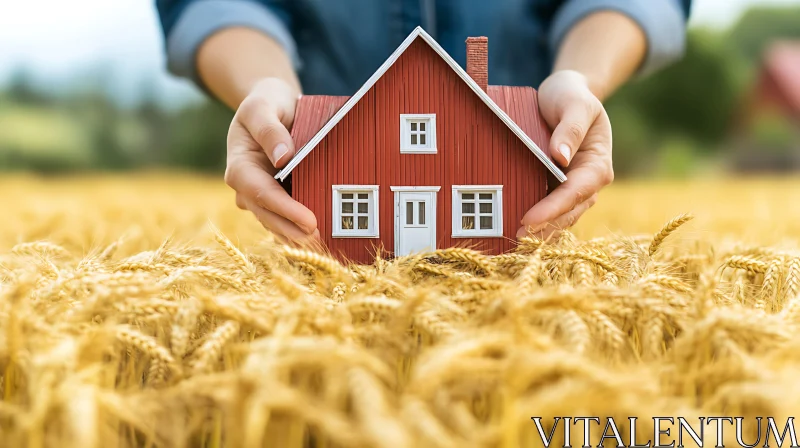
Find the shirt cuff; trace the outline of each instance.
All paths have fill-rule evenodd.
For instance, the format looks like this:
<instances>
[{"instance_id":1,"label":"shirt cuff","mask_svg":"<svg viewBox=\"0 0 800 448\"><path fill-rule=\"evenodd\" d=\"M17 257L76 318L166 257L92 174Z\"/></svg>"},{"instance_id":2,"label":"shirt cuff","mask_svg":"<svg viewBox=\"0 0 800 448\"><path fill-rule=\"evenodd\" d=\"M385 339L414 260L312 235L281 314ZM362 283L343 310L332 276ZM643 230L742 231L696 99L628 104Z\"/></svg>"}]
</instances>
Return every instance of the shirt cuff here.
<instances>
[{"instance_id":1,"label":"shirt cuff","mask_svg":"<svg viewBox=\"0 0 800 448\"><path fill-rule=\"evenodd\" d=\"M176 75L193 79L202 88L202 84L197 73L196 56L200 45L212 34L222 29L232 27L248 27L264 33L278 42L288 54L296 69L300 65L295 43L287 27L276 14L260 4L247 0L201 0L192 3L185 9L167 37L166 42L167 63L169 71Z\"/></svg>"},{"instance_id":2,"label":"shirt cuff","mask_svg":"<svg viewBox=\"0 0 800 448\"><path fill-rule=\"evenodd\" d=\"M647 56L639 71L639 75L646 75L656 71L682 57L686 43L686 20L677 0L568 0L560 9L555 17L550 31L549 42L553 54L557 54L560 45L566 34L575 24L588 15L603 10L611 10L624 14L636 22L647 36Z\"/></svg>"}]
</instances>

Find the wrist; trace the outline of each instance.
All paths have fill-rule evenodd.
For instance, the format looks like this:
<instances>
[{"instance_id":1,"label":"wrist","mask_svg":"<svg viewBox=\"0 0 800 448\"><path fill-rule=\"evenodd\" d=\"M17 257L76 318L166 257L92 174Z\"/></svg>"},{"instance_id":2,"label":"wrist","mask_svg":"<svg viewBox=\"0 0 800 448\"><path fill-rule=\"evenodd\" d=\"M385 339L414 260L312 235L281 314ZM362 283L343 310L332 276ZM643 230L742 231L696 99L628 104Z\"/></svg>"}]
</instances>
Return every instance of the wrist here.
<instances>
[{"instance_id":1,"label":"wrist","mask_svg":"<svg viewBox=\"0 0 800 448\"><path fill-rule=\"evenodd\" d=\"M285 80L279 77L270 76L257 79L253 82L249 90L249 94L252 94L260 92L266 92L270 94L278 94L287 96L294 99L299 98L301 92L299 84Z\"/></svg>"},{"instance_id":2,"label":"wrist","mask_svg":"<svg viewBox=\"0 0 800 448\"><path fill-rule=\"evenodd\" d=\"M262 80L270 78L280 78L295 91L300 92L300 84L289 57L278 42L255 30L235 27L218 31L206 39L199 49L197 58L198 72L202 81L216 97L220 99L233 109L238 109L239 104L251 93Z\"/></svg>"},{"instance_id":3,"label":"wrist","mask_svg":"<svg viewBox=\"0 0 800 448\"><path fill-rule=\"evenodd\" d=\"M606 78L599 74L590 71L586 71L571 69L560 69L554 71L550 76L566 80L572 84L584 86L596 97L601 100L605 99L608 91L608 83L604 81Z\"/></svg>"}]
</instances>

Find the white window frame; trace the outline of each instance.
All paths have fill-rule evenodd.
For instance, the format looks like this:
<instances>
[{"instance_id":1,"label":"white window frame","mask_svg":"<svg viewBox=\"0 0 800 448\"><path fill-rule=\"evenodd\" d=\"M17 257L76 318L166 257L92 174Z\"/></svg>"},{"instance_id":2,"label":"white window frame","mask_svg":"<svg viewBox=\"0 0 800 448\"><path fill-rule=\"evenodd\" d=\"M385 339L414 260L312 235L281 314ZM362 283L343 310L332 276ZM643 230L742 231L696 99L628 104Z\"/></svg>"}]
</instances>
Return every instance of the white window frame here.
<instances>
[{"instance_id":1,"label":"white window frame","mask_svg":"<svg viewBox=\"0 0 800 448\"><path fill-rule=\"evenodd\" d=\"M400 114L400 152L403 154L437 154L436 133L436 114ZM411 136L412 132L410 128L410 123L416 121L425 121L428 129L425 131L426 141L426 145L411 145Z\"/></svg>"},{"instance_id":2,"label":"white window frame","mask_svg":"<svg viewBox=\"0 0 800 448\"><path fill-rule=\"evenodd\" d=\"M332 228L332 237L337 238L379 238L379 189L377 185L333 185L332 214L333 219ZM341 208L342 194L350 193L354 194L353 226L357 228L358 205L357 194L362 193L367 193L370 195L368 199L369 206L368 217L368 229L343 229L341 224L342 216Z\"/></svg>"},{"instance_id":3,"label":"white window frame","mask_svg":"<svg viewBox=\"0 0 800 448\"><path fill-rule=\"evenodd\" d=\"M491 237L503 237L503 211L502 185L452 185L452 238ZM474 193L476 196L476 227L479 227L479 217L480 215L477 195L481 193L490 193L494 194L494 198L492 202L492 215L493 229L474 229L466 230L462 228L462 203L460 193Z\"/></svg>"}]
</instances>

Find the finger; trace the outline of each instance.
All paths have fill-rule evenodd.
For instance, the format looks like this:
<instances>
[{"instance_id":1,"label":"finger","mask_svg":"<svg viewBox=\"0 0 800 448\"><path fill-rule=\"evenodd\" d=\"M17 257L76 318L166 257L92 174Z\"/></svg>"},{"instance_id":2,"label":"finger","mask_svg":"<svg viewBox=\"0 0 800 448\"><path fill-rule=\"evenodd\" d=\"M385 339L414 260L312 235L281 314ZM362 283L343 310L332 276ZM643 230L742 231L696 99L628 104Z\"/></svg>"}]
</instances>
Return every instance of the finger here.
<instances>
[{"instance_id":1,"label":"finger","mask_svg":"<svg viewBox=\"0 0 800 448\"><path fill-rule=\"evenodd\" d=\"M573 168L570 172L568 179L557 187L548 195L531 208L523 217L521 224L530 228L534 231L538 231L546 224L567 213L599 191L605 184L608 177L606 167L592 164Z\"/></svg>"},{"instance_id":2,"label":"finger","mask_svg":"<svg viewBox=\"0 0 800 448\"><path fill-rule=\"evenodd\" d=\"M282 168L294 155L295 147L288 129L281 121L275 109L271 107L263 97L249 97L242 104L237 112L241 123L263 150L275 168Z\"/></svg>"},{"instance_id":3,"label":"finger","mask_svg":"<svg viewBox=\"0 0 800 448\"><path fill-rule=\"evenodd\" d=\"M307 234L311 234L317 227L317 219L309 209L293 199L275 179L267 173L256 160L240 156L229 163L225 178L229 186L235 190L247 200L251 200L258 206L281 216L294 224Z\"/></svg>"},{"instance_id":4,"label":"finger","mask_svg":"<svg viewBox=\"0 0 800 448\"><path fill-rule=\"evenodd\" d=\"M246 210L245 199L243 195L237 192L235 196L235 202L237 207L242 210Z\"/></svg>"},{"instance_id":5,"label":"finger","mask_svg":"<svg viewBox=\"0 0 800 448\"><path fill-rule=\"evenodd\" d=\"M576 207L540 228L532 232L528 227L521 227L517 233L517 238L521 238L532 234L541 239L547 239L556 236L562 231L572 227L584 213L596 203L598 195L594 193L591 197L577 205Z\"/></svg>"},{"instance_id":6,"label":"finger","mask_svg":"<svg viewBox=\"0 0 800 448\"><path fill-rule=\"evenodd\" d=\"M550 142L550 152L555 160L564 167L568 166L574 155L580 147L585 138L588 131L592 126L598 115L598 109L595 99L590 98L583 102L574 102L568 107L564 111L559 119L559 123L553 131Z\"/></svg>"},{"instance_id":7,"label":"finger","mask_svg":"<svg viewBox=\"0 0 800 448\"><path fill-rule=\"evenodd\" d=\"M311 239L318 238L319 233L315 231L309 234L305 232L292 222L274 212L268 210L261 207L254 201L249 199L244 200L246 207L266 229L290 242L301 243Z\"/></svg>"}]
</instances>

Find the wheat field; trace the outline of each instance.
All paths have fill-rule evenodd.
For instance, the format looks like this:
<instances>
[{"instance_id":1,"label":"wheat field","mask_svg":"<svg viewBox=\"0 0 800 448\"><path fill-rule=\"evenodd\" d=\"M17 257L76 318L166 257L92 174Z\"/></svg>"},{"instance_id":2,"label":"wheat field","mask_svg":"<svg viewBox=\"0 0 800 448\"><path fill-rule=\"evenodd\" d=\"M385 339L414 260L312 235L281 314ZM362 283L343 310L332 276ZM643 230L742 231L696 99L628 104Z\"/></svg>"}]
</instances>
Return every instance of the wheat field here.
<instances>
[{"instance_id":1,"label":"wheat field","mask_svg":"<svg viewBox=\"0 0 800 448\"><path fill-rule=\"evenodd\" d=\"M493 258L463 247L391 260L378 257L371 266L345 266L322 254L281 246L249 216L235 208L232 194L219 179L164 173L131 176L48 179L20 176L1 178L0 265L0 447L509 447L542 445L531 416L641 417L645 435L649 417L718 415L787 418L800 410L800 250L800 180L731 180L620 182L608 189L579 225L556 241L524 240L515 252ZM754 440L757 429L747 427L747 440Z\"/></svg>"}]
</instances>

